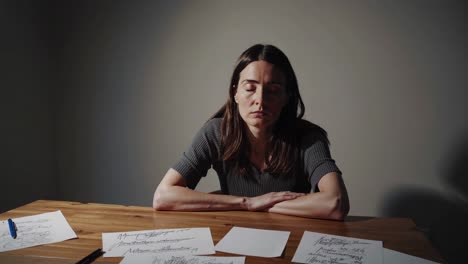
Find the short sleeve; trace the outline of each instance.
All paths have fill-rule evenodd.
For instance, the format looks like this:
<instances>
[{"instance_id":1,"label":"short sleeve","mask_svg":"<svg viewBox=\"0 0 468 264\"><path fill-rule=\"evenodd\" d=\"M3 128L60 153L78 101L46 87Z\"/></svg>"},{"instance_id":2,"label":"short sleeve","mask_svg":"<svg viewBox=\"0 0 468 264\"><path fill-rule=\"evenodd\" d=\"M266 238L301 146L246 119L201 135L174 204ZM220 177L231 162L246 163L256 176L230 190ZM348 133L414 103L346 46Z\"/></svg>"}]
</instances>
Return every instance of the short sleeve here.
<instances>
[{"instance_id":1,"label":"short sleeve","mask_svg":"<svg viewBox=\"0 0 468 264\"><path fill-rule=\"evenodd\" d=\"M331 157L326 137L318 137L312 136L305 140L306 144L303 146L304 167L306 176L311 185L311 192L315 192L318 188L317 184L323 176L331 172L336 172L341 174L341 172Z\"/></svg>"},{"instance_id":2,"label":"short sleeve","mask_svg":"<svg viewBox=\"0 0 468 264\"><path fill-rule=\"evenodd\" d=\"M207 172L211 167L214 161L218 159L219 154L220 136L220 119L212 119L206 123L197 133L188 149L184 152L182 156L172 168L181 174L186 181L189 188L194 189L202 177L206 176Z\"/></svg>"}]
</instances>

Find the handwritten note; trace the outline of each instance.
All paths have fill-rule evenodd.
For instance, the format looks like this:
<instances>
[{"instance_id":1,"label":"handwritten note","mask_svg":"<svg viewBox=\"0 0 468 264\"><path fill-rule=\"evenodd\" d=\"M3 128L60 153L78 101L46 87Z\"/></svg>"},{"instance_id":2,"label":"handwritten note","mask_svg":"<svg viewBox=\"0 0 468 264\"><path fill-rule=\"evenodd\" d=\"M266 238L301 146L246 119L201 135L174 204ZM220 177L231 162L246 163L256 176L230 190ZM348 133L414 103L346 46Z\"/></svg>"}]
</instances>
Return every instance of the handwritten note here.
<instances>
[{"instance_id":1,"label":"handwritten note","mask_svg":"<svg viewBox=\"0 0 468 264\"><path fill-rule=\"evenodd\" d=\"M218 251L246 255L264 257L276 257L281 256L288 239L290 232L286 231L280 231L257 229L237 227L233 227L218 243L215 248Z\"/></svg>"},{"instance_id":2,"label":"handwritten note","mask_svg":"<svg viewBox=\"0 0 468 264\"><path fill-rule=\"evenodd\" d=\"M245 257L217 257L197 256L181 255L183 256L165 255L158 256L138 255L129 255L124 258L119 264L245 264Z\"/></svg>"},{"instance_id":3,"label":"handwritten note","mask_svg":"<svg viewBox=\"0 0 468 264\"><path fill-rule=\"evenodd\" d=\"M0 221L0 252L8 251L46 244L59 242L77 237L75 233L70 226L61 212L62 211L56 211L54 212L46 213L30 216L11 219L15 222L17 229L17 238L13 239L10 234L7 219Z\"/></svg>"},{"instance_id":4,"label":"handwritten note","mask_svg":"<svg viewBox=\"0 0 468 264\"><path fill-rule=\"evenodd\" d=\"M382 264L383 262L382 241L367 240L363 239L330 235L305 231L303 236L291 262L306 263L335 264Z\"/></svg>"},{"instance_id":5,"label":"handwritten note","mask_svg":"<svg viewBox=\"0 0 468 264\"><path fill-rule=\"evenodd\" d=\"M185 229L170 229L152 230L128 232L102 233L103 249L106 252L103 257L113 257L124 256L134 254L163 254L168 253L172 254L199 255L214 254L215 252L210 230L209 228L189 228Z\"/></svg>"}]
</instances>

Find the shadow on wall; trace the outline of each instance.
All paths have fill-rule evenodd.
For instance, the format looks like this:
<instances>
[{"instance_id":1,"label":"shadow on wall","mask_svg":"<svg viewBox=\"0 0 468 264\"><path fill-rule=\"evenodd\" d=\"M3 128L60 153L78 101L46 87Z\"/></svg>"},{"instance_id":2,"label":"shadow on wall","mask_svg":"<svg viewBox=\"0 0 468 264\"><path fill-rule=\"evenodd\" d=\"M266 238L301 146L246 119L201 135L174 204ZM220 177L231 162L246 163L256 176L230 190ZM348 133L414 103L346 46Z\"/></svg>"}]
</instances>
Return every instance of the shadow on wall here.
<instances>
[{"instance_id":1,"label":"shadow on wall","mask_svg":"<svg viewBox=\"0 0 468 264\"><path fill-rule=\"evenodd\" d=\"M384 215L399 217L408 217L413 219L418 227L425 232L434 247L438 249L446 261L450 263L463 263L466 259L465 255L468 249L468 243L465 242L468 237L468 136L459 142L445 161L445 165L441 174L446 183L461 195L462 199L452 194L442 194L432 190L413 187L402 187L395 190L384 199L383 211Z\"/></svg>"}]
</instances>

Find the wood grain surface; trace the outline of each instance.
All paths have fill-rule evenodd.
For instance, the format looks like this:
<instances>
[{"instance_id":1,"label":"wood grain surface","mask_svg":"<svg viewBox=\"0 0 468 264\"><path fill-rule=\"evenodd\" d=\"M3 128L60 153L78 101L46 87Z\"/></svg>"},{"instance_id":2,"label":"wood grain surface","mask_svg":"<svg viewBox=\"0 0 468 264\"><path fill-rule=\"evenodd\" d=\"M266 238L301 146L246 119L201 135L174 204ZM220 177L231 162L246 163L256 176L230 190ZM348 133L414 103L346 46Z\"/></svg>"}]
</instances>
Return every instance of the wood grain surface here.
<instances>
[{"instance_id":1,"label":"wood grain surface","mask_svg":"<svg viewBox=\"0 0 468 264\"><path fill-rule=\"evenodd\" d=\"M290 263L304 232L307 231L383 241L384 247L431 260L444 263L442 258L425 237L416 227L412 219L396 218L349 217L344 222L325 220L311 219L261 212L230 211L224 212L157 212L149 207L145 207L75 202L39 200L7 212L0 214L0 220L38 214L57 210L61 210L70 225L76 233L78 238L57 243L0 253L0 263L74 263L98 248L102 247L101 234L105 232L117 232L177 228L209 227L215 244L234 226L253 228L287 231L291 232L288 242L282 256L277 258L246 257L246 264L265 263ZM101 258L97 259L94 263L119 263L123 258ZM232 254L217 252L215 256L235 256Z\"/></svg>"}]
</instances>

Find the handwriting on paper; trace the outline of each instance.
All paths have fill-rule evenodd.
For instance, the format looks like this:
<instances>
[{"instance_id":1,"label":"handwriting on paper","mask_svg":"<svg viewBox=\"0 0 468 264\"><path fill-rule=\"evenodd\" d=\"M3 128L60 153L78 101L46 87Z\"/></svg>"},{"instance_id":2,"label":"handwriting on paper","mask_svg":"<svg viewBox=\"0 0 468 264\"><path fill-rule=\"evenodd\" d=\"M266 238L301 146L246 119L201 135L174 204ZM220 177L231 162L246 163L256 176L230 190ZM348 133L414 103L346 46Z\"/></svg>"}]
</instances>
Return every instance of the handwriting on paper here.
<instances>
[{"instance_id":1,"label":"handwriting on paper","mask_svg":"<svg viewBox=\"0 0 468 264\"><path fill-rule=\"evenodd\" d=\"M297 250L292 260L293 262L306 263L335 264L366 264L370 263L375 264L383 263L382 250L382 241L377 241L346 237L323 234L305 231Z\"/></svg>"},{"instance_id":2,"label":"handwriting on paper","mask_svg":"<svg viewBox=\"0 0 468 264\"><path fill-rule=\"evenodd\" d=\"M0 252L13 250L63 241L69 239L77 237L75 233L70 226L61 212L62 211L56 211L54 212L46 213L30 216L11 219L15 222L17 229L17 238L13 239L10 235L8 224L6 220L1 221L0 226Z\"/></svg>"},{"instance_id":3,"label":"handwriting on paper","mask_svg":"<svg viewBox=\"0 0 468 264\"><path fill-rule=\"evenodd\" d=\"M185 229L175 229L153 230L127 232L105 233L102 234L103 245L104 257L113 257L130 255L135 254L174 254L183 255L181 254L197 255L214 254L215 252L211 234L209 228L187 228Z\"/></svg>"},{"instance_id":4,"label":"handwriting on paper","mask_svg":"<svg viewBox=\"0 0 468 264\"><path fill-rule=\"evenodd\" d=\"M182 256L166 255L157 256L143 255L127 255L119 264L179 264L245 264L245 257L216 257L198 256L180 255Z\"/></svg>"}]
</instances>

